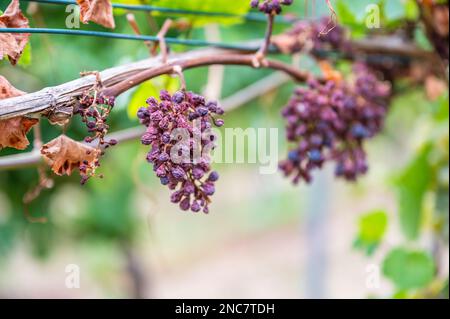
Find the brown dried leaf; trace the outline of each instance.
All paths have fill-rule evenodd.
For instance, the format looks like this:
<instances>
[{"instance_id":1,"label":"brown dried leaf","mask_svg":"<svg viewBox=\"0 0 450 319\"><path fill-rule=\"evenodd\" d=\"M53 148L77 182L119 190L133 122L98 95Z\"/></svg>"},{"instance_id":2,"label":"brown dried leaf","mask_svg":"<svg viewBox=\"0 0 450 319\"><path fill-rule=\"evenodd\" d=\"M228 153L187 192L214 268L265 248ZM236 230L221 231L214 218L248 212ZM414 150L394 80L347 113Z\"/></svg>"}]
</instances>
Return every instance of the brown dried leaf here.
<instances>
[{"instance_id":1,"label":"brown dried leaf","mask_svg":"<svg viewBox=\"0 0 450 319\"><path fill-rule=\"evenodd\" d=\"M437 33L442 37L448 37L449 35L449 7L447 6L442 5L440 6L436 6L433 11L434 25L434 27Z\"/></svg>"},{"instance_id":2,"label":"brown dried leaf","mask_svg":"<svg viewBox=\"0 0 450 319\"><path fill-rule=\"evenodd\" d=\"M0 120L0 149L7 147L15 148L21 150L25 149L29 144L26 134L30 131L31 127L39 121L36 119L32 119L24 117L18 117L5 120ZM0 100L3 99L18 96L25 94L25 92L20 91L15 88L2 76L0 76Z\"/></svg>"},{"instance_id":3,"label":"brown dried leaf","mask_svg":"<svg viewBox=\"0 0 450 319\"><path fill-rule=\"evenodd\" d=\"M80 19L82 23L86 24L90 21L101 25L107 28L115 29L115 23L113 13L112 5L110 0L76 0L80 8Z\"/></svg>"},{"instance_id":4,"label":"brown dried leaf","mask_svg":"<svg viewBox=\"0 0 450 319\"><path fill-rule=\"evenodd\" d=\"M12 86L6 78L0 75L0 100L12 97L14 97L26 94L25 92L19 90Z\"/></svg>"},{"instance_id":5,"label":"brown dried leaf","mask_svg":"<svg viewBox=\"0 0 450 319\"><path fill-rule=\"evenodd\" d=\"M29 142L26 135L34 125L38 123L38 120L24 117L17 117L6 120L0 121L0 149L7 147L15 148L19 150L25 150L29 144Z\"/></svg>"},{"instance_id":6,"label":"brown dried leaf","mask_svg":"<svg viewBox=\"0 0 450 319\"><path fill-rule=\"evenodd\" d=\"M339 71L335 70L331 64L327 61L323 61L325 60L319 62L319 66L323 74L323 77L328 81L332 81L338 83L342 82L343 80L343 76Z\"/></svg>"},{"instance_id":7,"label":"brown dried leaf","mask_svg":"<svg viewBox=\"0 0 450 319\"><path fill-rule=\"evenodd\" d=\"M91 147L76 141L64 135L62 135L42 146L41 153L54 173L60 176L65 175L71 175L74 170L79 169L81 164L85 161L87 161L89 166L93 166L93 164L98 158L100 154L100 150Z\"/></svg>"},{"instance_id":8,"label":"brown dried leaf","mask_svg":"<svg viewBox=\"0 0 450 319\"><path fill-rule=\"evenodd\" d=\"M272 38L272 44L276 46L281 52L285 54L289 54L293 52L295 47L299 45L299 40L294 36L286 34L281 34Z\"/></svg>"},{"instance_id":9,"label":"brown dried leaf","mask_svg":"<svg viewBox=\"0 0 450 319\"><path fill-rule=\"evenodd\" d=\"M9 58L10 62L14 65L17 63L28 41L30 35L25 33L24 34L14 33L15 34L7 33L2 33L0 36L0 59L1 61L6 54ZM4 13L0 17L0 28L28 28L29 26L28 20L22 13L19 6L19 0L12 0Z\"/></svg>"},{"instance_id":10,"label":"brown dried leaf","mask_svg":"<svg viewBox=\"0 0 450 319\"><path fill-rule=\"evenodd\" d=\"M427 96L430 101L435 101L444 94L447 90L447 86L446 82L432 75L429 75L425 80L425 89Z\"/></svg>"}]
</instances>

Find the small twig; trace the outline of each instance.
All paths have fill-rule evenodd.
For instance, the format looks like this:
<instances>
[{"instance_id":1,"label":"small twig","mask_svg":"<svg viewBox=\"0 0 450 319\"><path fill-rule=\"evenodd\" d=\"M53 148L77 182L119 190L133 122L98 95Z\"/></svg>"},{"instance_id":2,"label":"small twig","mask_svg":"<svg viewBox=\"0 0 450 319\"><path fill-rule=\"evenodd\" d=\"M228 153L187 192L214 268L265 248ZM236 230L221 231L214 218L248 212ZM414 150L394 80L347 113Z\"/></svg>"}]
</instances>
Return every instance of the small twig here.
<instances>
[{"instance_id":1,"label":"small twig","mask_svg":"<svg viewBox=\"0 0 450 319\"><path fill-rule=\"evenodd\" d=\"M331 13L331 15L328 23L326 27L322 30L321 30L319 35L325 35L327 34L335 28L337 24L337 14L332 5L330 0L326 0L327 5Z\"/></svg>"},{"instance_id":2,"label":"small twig","mask_svg":"<svg viewBox=\"0 0 450 319\"><path fill-rule=\"evenodd\" d=\"M103 83L101 79L101 75L99 71L86 71L84 72L80 72L80 76L83 77L91 75L95 75L96 79L96 84L95 82L94 88L95 90L100 89L103 87Z\"/></svg>"},{"instance_id":3,"label":"small twig","mask_svg":"<svg viewBox=\"0 0 450 319\"><path fill-rule=\"evenodd\" d=\"M33 127L34 137L33 150L35 151L39 151L41 148L43 144L42 140L42 136L40 122L39 122Z\"/></svg>"},{"instance_id":4,"label":"small twig","mask_svg":"<svg viewBox=\"0 0 450 319\"><path fill-rule=\"evenodd\" d=\"M171 19L167 19L164 23L161 29L157 35L158 40L162 58L163 63L166 64L168 60L168 47L166 43L165 37L170 28L172 24L172 20Z\"/></svg>"},{"instance_id":5,"label":"small twig","mask_svg":"<svg viewBox=\"0 0 450 319\"><path fill-rule=\"evenodd\" d=\"M43 217L36 217L32 216L29 210L29 206L33 201L37 199L43 190L53 188L54 184L54 181L46 175L45 167L43 165L39 165L38 167L39 181L38 185L37 185L26 193L23 198L24 210L24 214L28 221L32 223L47 223L47 218Z\"/></svg>"},{"instance_id":6,"label":"small twig","mask_svg":"<svg viewBox=\"0 0 450 319\"><path fill-rule=\"evenodd\" d=\"M134 15L133 13L128 13L126 16L128 22L136 35L142 35ZM152 55L153 45L151 41L145 40L144 43L147 47L149 49L150 55Z\"/></svg>"},{"instance_id":7,"label":"small twig","mask_svg":"<svg viewBox=\"0 0 450 319\"><path fill-rule=\"evenodd\" d=\"M177 74L180 80L181 84L181 89L182 91L186 91L187 85L186 86L186 81L183 72L182 67L178 65L177 65L173 67L173 73Z\"/></svg>"},{"instance_id":8,"label":"small twig","mask_svg":"<svg viewBox=\"0 0 450 319\"><path fill-rule=\"evenodd\" d=\"M263 44L256 54L255 55L253 61L253 66L258 69L261 65L266 66L267 66L267 61L265 60L271 43L271 38L272 36L274 23L275 15L276 14L272 13L267 15L268 17L268 22L265 37Z\"/></svg>"}]
</instances>

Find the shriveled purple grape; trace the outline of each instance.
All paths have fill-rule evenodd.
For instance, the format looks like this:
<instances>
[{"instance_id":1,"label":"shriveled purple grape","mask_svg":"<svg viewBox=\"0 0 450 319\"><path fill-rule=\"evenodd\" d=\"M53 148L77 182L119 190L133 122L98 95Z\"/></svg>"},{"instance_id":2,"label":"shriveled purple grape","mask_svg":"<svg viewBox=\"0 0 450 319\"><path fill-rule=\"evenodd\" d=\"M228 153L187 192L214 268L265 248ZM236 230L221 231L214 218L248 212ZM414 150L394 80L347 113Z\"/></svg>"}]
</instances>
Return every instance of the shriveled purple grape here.
<instances>
[{"instance_id":1,"label":"shriveled purple grape","mask_svg":"<svg viewBox=\"0 0 450 319\"><path fill-rule=\"evenodd\" d=\"M333 160L336 164L335 175L352 181L367 172L368 168L364 146L364 141L378 134L383 126L390 94L390 86L384 82L380 81L372 71L365 64L355 64L353 69L355 80L351 83L330 81L323 83L313 80L309 81L307 87L297 88L287 106L282 110L282 114L286 121L286 138L296 146L290 151L286 160L281 162L279 166L286 176L293 176L293 180L296 184L301 180L309 182L313 179L311 174L314 169L321 168L325 162Z\"/></svg>"},{"instance_id":2,"label":"shriveled purple grape","mask_svg":"<svg viewBox=\"0 0 450 319\"><path fill-rule=\"evenodd\" d=\"M210 200L215 191L214 183L220 178L217 172L209 173L211 169L210 156L194 160L193 156L195 147L204 147L216 140L208 136L202 137L202 131L210 129L212 125L221 126L225 123L222 119L216 119L214 115L221 115L225 112L218 106L217 102L207 102L203 96L191 92L179 91L172 95L164 90L160 92L160 102L154 97L147 98L147 107L138 109L138 117L141 123L147 127L146 131L141 138L141 143L152 147L147 156L147 161L153 164L153 169L163 185L174 191L171 196L171 202L178 204L181 210L208 213ZM184 153L188 155L188 161L179 162L172 158L171 150L181 141L173 134L176 129L184 129L190 138L186 145L182 144L176 153L179 157ZM194 136L201 136L200 141L195 141Z\"/></svg>"}]
</instances>

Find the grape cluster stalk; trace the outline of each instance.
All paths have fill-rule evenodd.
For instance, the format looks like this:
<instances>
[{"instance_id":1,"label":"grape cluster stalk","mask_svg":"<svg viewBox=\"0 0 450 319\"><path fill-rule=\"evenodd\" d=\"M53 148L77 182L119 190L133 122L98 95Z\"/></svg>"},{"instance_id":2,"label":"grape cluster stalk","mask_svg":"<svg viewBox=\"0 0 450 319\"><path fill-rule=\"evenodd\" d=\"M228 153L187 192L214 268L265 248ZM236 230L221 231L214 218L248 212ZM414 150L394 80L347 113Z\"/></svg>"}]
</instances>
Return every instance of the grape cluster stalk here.
<instances>
[{"instance_id":1,"label":"grape cluster stalk","mask_svg":"<svg viewBox=\"0 0 450 319\"><path fill-rule=\"evenodd\" d=\"M292 4L294 0L252 0L250 4L252 8L258 9L260 11L266 14L280 14L282 11L282 7L283 5L288 6Z\"/></svg>"},{"instance_id":2,"label":"grape cluster stalk","mask_svg":"<svg viewBox=\"0 0 450 319\"><path fill-rule=\"evenodd\" d=\"M215 146L215 136L211 130L213 126L220 127L224 125L224 120L215 117L225 113L216 102L207 102L203 96L183 90L178 91L172 95L163 89L160 93L160 101L151 96L147 101L147 107L140 108L137 115L141 123L147 127L141 139L142 144L152 147L147 155L147 161L153 165L153 169L162 184L167 186L172 191L171 202L177 204L184 211L200 212L209 213L210 198L215 192L215 183L219 178L219 174L215 171L211 171L211 152Z\"/></svg>"},{"instance_id":3,"label":"grape cluster stalk","mask_svg":"<svg viewBox=\"0 0 450 319\"><path fill-rule=\"evenodd\" d=\"M322 17L321 19L308 21L302 20L297 22L289 29L281 35L274 37L273 43L281 52L288 54L292 54L300 52L311 52L315 55L320 55L321 52L327 50L334 50L343 53L351 53L352 48L349 36L345 28L338 24L336 24L333 28L329 29L329 25L330 21L328 17ZM327 33L323 31L327 29Z\"/></svg>"},{"instance_id":4,"label":"grape cluster stalk","mask_svg":"<svg viewBox=\"0 0 450 319\"><path fill-rule=\"evenodd\" d=\"M99 149L101 148L100 156L104 156L104 150L119 143L115 139L107 140L105 138L109 130L109 126L107 123L109 115L115 104L115 97L107 97L99 95L95 92L85 92L78 101L78 106L74 113L80 115L87 128L88 132L92 135L85 137L84 141L87 143L92 143L97 140ZM98 159L91 163L84 161L80 166L81 184L84 185L90 177L94 176L96 170L100 165L100 160Z\"/></svg>"},{"instance_id":5,"label":"grape cluster stalk","mask_svg":"<svg viewBox=\"0 0 450 319\"><path fill-rule=\"evenodd\" d=\"M295 184L301 181L311 182L313 170L322 168L325 162L336 162L335 175L350 181L354 181L361 175L366 173L368 169L364 142L378 134L383 126L391 89L389 84L378 79L376 75L364 64L356 63L353 68L354 80L347 82L343 81L329 80L323 83L315 79L310 80L306 87L297 88L286 107L282 110L282 114L286 121L286 138L296 146L288 153L288 158L280 163L280 168L286 176L292 177Z\"/></svg>"}]
</instances>

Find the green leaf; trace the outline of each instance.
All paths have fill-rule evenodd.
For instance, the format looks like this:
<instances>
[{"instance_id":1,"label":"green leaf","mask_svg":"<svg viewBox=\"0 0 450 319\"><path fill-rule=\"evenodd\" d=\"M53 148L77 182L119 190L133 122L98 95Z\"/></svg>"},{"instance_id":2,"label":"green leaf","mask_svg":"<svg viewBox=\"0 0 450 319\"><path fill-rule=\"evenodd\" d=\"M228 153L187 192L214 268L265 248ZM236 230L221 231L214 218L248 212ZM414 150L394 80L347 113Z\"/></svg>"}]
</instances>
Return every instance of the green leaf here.
<instances>
[{"instance_id":1,"label":"green leaf","mask_svg":"<svg viewBox=\"0 0 450 319\"><path fill-rule=\"evenodd\" d=\"M422 220L423 202L426 193L430 184L432 177L432 168L428 160L429 155L432 148L430 144L426 144L421 150L414 159L401 174L397 182L397 191L401 228L404 234L407 238L412 240L418 237Z\"/></svg>"},{"instance_id":2,"label":"green leaf","mask_svg":"<svg viewBox=\"0 0 450 319\"><path fill-rule=\"evenodd\" d=\"M347 7L347 10L351 12L354 17L358 22L363 23L367 15L366 9L371 5L375 4L379 4L379 0L366 0L350 1L346 1L342 0L339 2L344 2Z\"/></svg>"},{"instance_id":3,"label":"green leaf","mask_svg":"<svg viewBox=\"0 0 450 319\"><path fill-rule=\"evenodd\" d=\"M336 12L338 17L339 23L344 24L357 24L357 18L349 7L349 4L343 0L339 0L336 4Z\"/></svg>"},{"instance_id":4,"label":"green leaf","mask_svg":"<svg viewBox=\"0 0 450 319\"><path fill-rule=\"evenodd\" d=\"M435 110L435 119L440 122L443 121L448 122L449 118L449 96L448 92L445 92L444 95L439 98L436 103L434 108Z\"/></svg>"},{"instance_id":5,"label":"green leaf","mask_svg":"<svg viewBox=\"0 0 450 319\"><path fill-rule=\"evenodd\" d=\"M356 37L360 37L366 34L367 30L366 23L366 19L368 15L367 9L369 5L377 4L380 1L366 0L360 0L352 2L345 0L338 0L336 3L335 8L338 18L339 23L346 26L350 28L352 36Z\"/></svg>"},{"instance_id":6,"label":"green leaf","mask_svg":"<svg viewBox=\"0 0 450 319\"><path fill-rule=\"evenodd\" d=\"M386 257L383 263L383 274L394 283L398 289L403 290L417 289L426 287L433 279L435 274L435 265L433 259L426 253L422 251L410 251L403 248L395 248Z\"/></svg>"},{"instance_id":7,"label":"green leaf","mask_svg":"<svg viewBox=\"0 0 450 319\"><path fill-rule=\"evenodd\" d=\"M218 12L222 12L235 15L244 15L248 13L251 8L250 5L249 0L234 0L230 6L230 0L156 0L149 0L148 3L155 6L185 10L195 11ZM210 16L194 16L182 15L183 18L188 18L197 27L210 23L232 24L242 22L242 19L238 18L225 18L212 15ZM161 15L155 12L154 14Z\"/></svg>"},{"instance_id":8,"label":"green leaf","mask_svg":"<svg viewBox=\"0 0 450 319\"><path fill-rule=\"evenodd\" d=\"M414 33L414 38L417 45L421 48L425 50L433 50L433 47L425 33L423 29L419 28L417 28Z\"/></svg>"},{"instance_id":9,"label":"green leaf","mask_svg":"<svg viewBox=\"0 0 450 319\"><path fill-rule=\"evenodd\" d=\"M32 55L31 44L29 43L27 43L20 58L18 62L19 65L23 67L26 67L30 65L32 61Z\"/></svg>"},{"instance_id":10,"label":"green leaf","mask_svg":"<svg viewBox=\"0 0 450 319\"><path fill-rule=\"evenodd\" d=\"M146 105L146 100L150 97L158 97L161 89L165 89L172 93L178 89L179 85L178 79L168 76L162 76L155 79L145 82L139 86L133 94L130 102L127 109L127 112L130 119L136 119L139 108Z\"/></svg>"},{"instance_id":11,"label":"green leaf","mask_svg":"<svg viewBox=\"0 0 450 319\"><path fill-rule=\"evenodd\" d=\"M385 211L374 211L364 215L360 217L359 222L359 232L354 244L355 248L357 248L365 251L368 256L373 254L385 235L388 224L388 219L387 215Z\"/></svg>"},{"instance_id":12,"label":"green leaf","mask_svg":"<svg viewBox=\"0 0 450 319\"><path fill-rule=\"evenodd\" d=\"M420 14L420 10L416 1L414 0L406 0L405 7L406 14L406 18L410 20L416 20L419 18Z\"/></svg>"},{"instance_id":13,"label":"green leaf","mask_svg":"<svg viewBox=\"0 0 450 319\"><path fill-rule=\"evenodd\" d=\"M130 5L142 5L142 1L140 0L115 0L111 2L114 3L125 4ZM122 9L114 8L113 11L114 15L123 15L127 13L128 12L126 9Z\"/></svg>"},{"instance_id":14,"label":"green leaf","mask_svg":"<svg viewBox=\"0 0 450 319\"><path fill-rule=\"evenodd\" d=\"M447 280L445 282L444 287L441 292L442 298L447 299L449 299L449 280L447 277Z\"/></svg>"}]
</instances>

